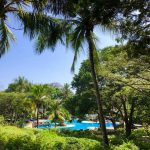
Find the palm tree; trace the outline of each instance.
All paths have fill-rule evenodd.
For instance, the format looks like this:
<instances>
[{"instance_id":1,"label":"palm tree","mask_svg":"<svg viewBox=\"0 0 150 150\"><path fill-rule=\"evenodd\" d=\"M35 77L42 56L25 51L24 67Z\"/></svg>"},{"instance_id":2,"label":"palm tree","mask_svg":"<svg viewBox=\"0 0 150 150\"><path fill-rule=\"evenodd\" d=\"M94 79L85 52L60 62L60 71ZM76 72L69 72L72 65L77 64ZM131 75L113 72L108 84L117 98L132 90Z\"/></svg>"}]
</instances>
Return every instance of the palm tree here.
<instances>
[{"instance_id":1,"label":"palm tree","mask_svg":"<svg viewBox=\"0 0 150 150\"><path fill-rule=\"evenodd\" d=\"M70 89L70 85L66 83L66 85L65 83L61 91L62 93L62 97L63 101L65 101L69 99L73 96L73 93Z\"/></svg>"},{"instance_id":2,"label":"palm tree","mask_svg":"<svg viewBox=\"0 0 150 150\"><path fill-rule=\"evenodd\" d=\"M47 86L39 84L37 85L33 85L31 89L31 95L29 96L32 100L34 103L36 107L36 114L37 120L36 118L37 122L37 127L38 129L39 121L39 109L47 98Z\"/></svg>"},{"instance_id":3,"label":"palm tree","mask_svg":"<svg viewBox=\"0 0 150 150\"><path fill-rule=\"evenodd\" d=\"M118 5L120 1L105 1L103 0L94 2L89 0L89 1L84 2L86 1L79 0L78 2L74 3L72 2L73 7L68 14L72 14L69 17L64 19L64 21L59 21L61 22L59 26L58 25L52 33L52 30L41 33L38 36L37 46L36 50L38 53L42 53L45 48L52 48L53 51L58 41L64 42L67 46L70 45L73 47L74 51L74 55L73 64L71 69L73 72L75 63L77 60L78 55L83 48L83 44L86 42L88 45L88 51L91 69L91 72L93 80L93 84L95 91L97 104L98 108L99 120L102 131L103 139L105 145L109 145L107 134L104 117L103 110L103 105L101 96L100 92L100 88L98 82L98 78L96 72L96 66L99 62L95 44L96 43L94 33L93 31L96 26L100 26L104 29L111 29L112 27L113 22L112 20L117 16L118 12ZM65 42L63 41L63 37L65 40Z\"/></svg>"},{"instance_id":4,"label":"palm tree","mask_svg":"<svg viewBox=\"0 0 150 150\"><path fill-rule=\"evenodd\" d=\"M25 92L29 92L29 91L31 87L31 83L24 77L19 76L19 77L15 79L13 83L9 84L8 89L5 91L12 92L21 92L21 93Z\"/></svg>"},{"instance_id":5,"label":"palm tree","mask_svg":"<svg viewBox=\"0 0 150 150\"><path fill-rule=\"evenodd\" d=\"M47 27L55 25L55 21L50 17L47 15L46 14L44 10L46 6L49 8L51 8L53 13L59 13L60 10L62 10L62 6L63 2L63 0L61 0L62 1L62 3L61 4L59 0L52 1L54 0L19 0L0 0L0 57L5 54L8 50L10 46L10 41L15 41L15 38L12 31L10 30L24 30L24 33L28 35L29 32L30 34L30 38L32 38L38 30L42 30ZM16 28L11 26L11 23L9 18L13 16L18 22L18 25L21 25L21 28ZM30 9L33 8L32 10Z\"/></svg>"},{"instance_id":6,"label":"palm tree","mask_svg":"<svg viewBox=\"0 0 150 150\"><path fill-rule=\"evenodd\" d=\"M91 68L91 71L93 79L93 83L97 99L98 110L100 118L99 119L101 125L104 142L108 146L108 140L103 112L102 101L99 88L98 83L96 72L95 60L96 56L96 52L95 39L93 31L95 26L101 25L103 28L107 28L107 26L114 23L110 20L115 17L118 13L118 7L121 1L111 0L97 0L93 2L93 0L84 1L82 0L75 1L59 0L54 0L56 1L50 0L49 3L45 0L41 1L41 3L37 3L33 0L33 5L40 13L36 14L37 13L25 12L21 6L29 2L24 0L18 8L18 0L12 0L10 4L8 0L3 0L3 3L0 4L1 10L4 10L0 16L1 20L0 25L1 23L1 32L0 30L2 36L1 41L0 56L5 53L6 49L8 49L9 45L9 36L12 40L12 33L7 34L9 30L6 26L4 21L8 12L12 12L17 15L19 19L24 25L24 32L29 35L31 39L38 35L37 44L37 52L42 53L44 48L52 48L53 51L58 40L64 43L63 38L66 34L66 44L71 43L71 46L75 49L74 54L75 52L72 68L74 71L74 67L77 57L80 52L80 48L83 48L83 42L87 42L88 46L88 50ZM51 13L58 14L62 14L68 17L65 21L61 18L62 19L55 19L48 16L43 13L41 13L44 8L47 3L48 5L46 6L46 10L50 10ZM15 5L15 10L8 9L8 11L5 11L8 2L10 7L13 2L13 9Z\"/></svg>"},{"instance_id":7,"label":"palm tree","mask_svg":"<svg viewBox=\"0 0 150 150\"><path fill-rule=\"evenodd\" d=\"M62 101L60 100L53 100L51 104L50 111L49 119L53 122L55 123L55 127L56 127L56 123L59 123L60 125L64 125L64 121L66 120L70 120L70 116L69 112L62 107Z\"/></svg>"}]
</instances>

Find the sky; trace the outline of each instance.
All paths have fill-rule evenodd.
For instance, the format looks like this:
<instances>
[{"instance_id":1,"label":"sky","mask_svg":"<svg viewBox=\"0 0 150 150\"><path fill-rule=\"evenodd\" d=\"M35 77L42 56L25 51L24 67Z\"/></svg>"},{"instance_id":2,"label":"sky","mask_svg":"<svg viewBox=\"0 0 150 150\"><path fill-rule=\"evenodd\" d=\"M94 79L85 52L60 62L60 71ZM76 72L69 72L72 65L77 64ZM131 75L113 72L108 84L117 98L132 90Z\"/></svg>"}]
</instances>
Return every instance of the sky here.
<instances>
[{"instance_id":1,"label":"sky","mask_svg":"<svg viewBox=\"0 0 150 150\"><path fill-rule=\"evenodd\" d=\"M28 37L23 35L23 31L17 30L12 30L16 38L16 42L14 43L11 42L10 48L8 52L3 56L0 59L0 90L3 90L7 88L9 83L11 83L19 76L23 76L27 79L33 83L41 83L39 84L58 82L63 85L64 83L68 83L70 84L74 75L70 70L73 58L73 50L69 48L68 49L60 44L56 45L55 52L51 52L51 50L50 49L46 49L44 53L40 54L40 55L35 53L35 48L34 41L30 41ZM115 45L116 44L115 40L115 36L107 32L105 33L96 28L95 32L98 38L99 37L100 37L98 43L97 42L98 48L103 48L107 46ZM79 68L82 61L87 58L87 55L86 50L83 53L81 53L78 59L75 69L75 73L78 73Z\"/></svg>"}]
</instances>

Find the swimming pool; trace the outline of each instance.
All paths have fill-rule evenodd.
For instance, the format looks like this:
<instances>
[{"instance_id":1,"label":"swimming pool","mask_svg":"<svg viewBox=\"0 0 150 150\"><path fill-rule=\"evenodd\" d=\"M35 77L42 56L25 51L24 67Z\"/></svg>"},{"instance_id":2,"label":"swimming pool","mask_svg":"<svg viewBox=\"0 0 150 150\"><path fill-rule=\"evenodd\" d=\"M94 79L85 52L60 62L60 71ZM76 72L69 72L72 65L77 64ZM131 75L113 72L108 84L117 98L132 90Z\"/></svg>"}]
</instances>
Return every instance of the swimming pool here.
<instances>
[{"instance_id":1,"label":"swimming pool","mask_svg":"<svg viewBox=\"0 0 150 150\"><path fill-rule=\"evenodd\" d=\"M88 130L93 129L94 129L99 127L99 123L90 121L83 121L80 123L75 120L71 123L67 122L66 121L66 126L57 126L56 128L62 129L65 130L85 130L90 129ZM41 125L37 127L41 129L50 128L55 128L55 127L54 123L52 123L48 125ZM106 122L106 128L109 129L113 129L113 126L111 122Z\"/></svg>"}]
</instances>

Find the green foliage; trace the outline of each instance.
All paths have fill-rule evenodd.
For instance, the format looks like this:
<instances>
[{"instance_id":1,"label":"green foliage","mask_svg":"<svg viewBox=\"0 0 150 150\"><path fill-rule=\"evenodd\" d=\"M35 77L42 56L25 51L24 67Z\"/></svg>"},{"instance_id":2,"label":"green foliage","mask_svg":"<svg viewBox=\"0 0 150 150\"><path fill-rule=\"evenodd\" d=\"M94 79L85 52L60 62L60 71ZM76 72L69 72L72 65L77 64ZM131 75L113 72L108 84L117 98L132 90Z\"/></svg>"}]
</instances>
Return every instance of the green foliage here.
<instances>
[{"instance_id":1,"label":"green foliage","mask_svg":"<svg viewBox=\"0 0 150 150\"><path fill-rule=\"evenodd\" d=\"M66 139L66 143L67 143L64 149L65 150L65 149L68 150L72 149L73 150L78 150L79 149L84 150L88 149L86 150L100 150L98 149L103 150L104 148L98 143L94 143L94 140L79 139L71 137L67 138Z\"/></svg>"},{"instance_id":2,"label":"green foliage","mask_svg":"<svg viewBox=\"0 0 150 150\"><path fill-rule=\"evenodd\" d=\"M21 92L22 93L29 92L31 88L31 83L26 79L24 78L26 77L23 77L19 76L19 77L15 79L13 83L9 84L7 89L5 90L8 92Z\"/></svg>"},{"instance_id":3,"label":"green foliage","mask_svg":"<svg viewBox=\"0 0 150 150\"><path fill-rule=\"evenodd\" d=\"M9 49L10 45L10 40L15 41L15 37L14 37L12 32L11 31L5 23L6 22L2 19L1 21L0 19L0 57L4 54L6 53L7 49Z\"/></svg>"},{"instance_id":4,"label":"green foliage","mask_svg":"<svg viewBox=\"0 0 150 150\"><path fill-rule=\"evenodd\" d=\"M27 149L32 150L42 149L43 150L55 150L53 149L60 150L58 149L65 150L79 150L77 149L86 150L102 150L104 149L100 144L98 141L81 138L80 139L73 137L66 137L58 135L55 131L50 131L46 130L44 131L40 131L28 129L19 129L15 127L6 126L4 127L0 126L0 149L3 150L7 149L10 150L14 150L18 149L27 150Z\"/></svg>"},{"instance_id":5,"label":"green foliage","mask_svg":"<svg viewBox=\"0 0 150 150\"><path fill-rule=\"evenodd\" d=\"M145 55L146 56L141 56L140 59L133 59L129 58L127 54L127 50L128 50L126 46L117 46L113 47L109 47L104 49L100 52L100 60L99 75L104 77L108 82L109 84L106 85L103 89L103 95L106 101L107 102L103 101L109 109L106 109L110 117L110 113L111 115L111 119L113 115L119 118L124 121L126 126L125 127L127 136L129 133L130 135L132 124L136 121L137 123L141 123L145 121L141 119L143 118L148 123L149 117L147 117L149 113L149 110L147 106L149 106L149 93L150 89L149 78L147 75L147 72L149 75L149 57ZM115 113L113 114L111 112L111 111ZM118 113L115 112L120 112ZM121 114L119 115L116 114Z\"/></svg>"},{"instance_id":6,"label":"green foliage","mask_svg":"<svg viewBox=\"0 0 150 150\"><path fill-rule=\"evenodd\" d=\"M10 20L10 13L12 14L11 17L13 16L17 20L20 25L24 25L23 26L24 33L28 35L31 39L40 33L40 31L44 33L45 29L45 28L50 31L49 28L49 27L53 28L56 24L55 23L56 21L44 13L46 11L44 11L46 6L50 8L51 7L47 6L49 2L48 0L34 0L32 1L28 0L24 0L20 1L16 0L11 1L9 0L1 0L0 3L0 48L0 57L5 54L8 50L10 46L10 41L12 40L14 41L15 39L13 34L11 31L11 29L17 29L13 27L12 26ZM58 11L60 8L60 3L56 0L57 1L52 1L50 2L51 6L55 7L55 12L52 8L51 12L56 13L56 9ZM58 31L56 29L53 33L54 36L54 33ZM62 2L61 6L63 4Z\"/></svg>"},{"instance_id":7,"label":"green foliage","mask_svg":"<svg viewBox=\"0 0 150 150\"><path fill-rule=\"evenodd\" d=\"M149 86L149 76L148 74L150 73L149 68L149 56L143 55L142 55L137 59L131 59L127 56L127 52L125 52L129 49L125 46L116 46L114 47L108 47L104 49L100 52L100 62L99 75L105 77L114 83L120 84L120 85L124 86L128 86L132 88L137 89L140 93L140 89L142 89L141 93L146 94L150 93L149 92L150 87Z\"/></svg>"},{"instance_id":8,"label":"green foliage","mask_svg":"<svg viewBox=\"0 0 150 150\"><path fill-rule=\"evenodd\" d=\"M86 138L99 141L100 138L103 138L101 137L99 137L101 136L97 133L93 131L87 130L83 131L73 130L62 130L59 134L63 136L70 137L82 138Z\"/></svg>"},{"instance_id":9,"label":"green foliage","mask_svg":"<svg viewBox=\"0 0 150 150\"><path fill-rule=\"evenodd\" d=\"M109 137L112 149L118 150L119 148L119 150L126 149L124 150L132 149L134 150L134 147L136 150L138 146L138 149L145 150L149 150L150 146L150 136L148 136L146 131L144 130L146 129L140 128L142 129L137 129L133 130L131 135L130 135L127 140L126 136L123 133L123 131L120 132L116 131L118 132L114 135L110 135ZM135 146L136 144L136 148ZM149 130L150 132L150 129Z\"/></svg>"},{"instance_id":10,"label":"green foliage","mask_svg":"<svg viewBox=\"0 0 150 150\"><path fill-rule=\"evenodd\" d=\"M4 92L0 92L0 115L4 115L3 116L6 121L10 121L10 123L15 123L17 121L22 121L29 118L32 113L32 105L31 101L29 101L26 99L25 99L27 96L27 94L23 93L18 93L10 92L12 93Z\"/></svg>"},{"instance_id":11,"label":"green foliage","mask_svg":"<svg viewBox=\"0 0 150 150\"><path fill-rule=\"evenodd\" d=\"M23 150L41 150L55 150L53 149L60 150L80 150L78 149L85 150L106 150L106 148L102 146L100 142L99 135L97 132L89 131L61 131L63 132L52 130L22 129L12 126L0 126L0 149L3 150L7 149L10 150L22 149ZM115 150L136 150L140 149L145 150L149 150L150 144L150 138L145 135L147 135L144 129L138 129L133 131L132 135L130 137L131 141L127 140L123 134L123 132L121 132L115 135L111 135L109 136L110 144L110 149Z\"/></svg>"},{"instance_id":12,"label":"green foliage","mask_svg":"<svg viewBox=\"0 0 150 150\"><path fill-rule=\"evenodd\" d=\"M3 115L5 120L6 121L10 123L16 124L18 126L22 127L25 121L26 121L31 118L33 118L39 115L38 118L46 118L50 115L52 100L53 99L61 100L62 101L61 106L61 111L64 117L69 120L70 119L70 115L66 109L64 108L65 106L65 102L70 100L73 94L70 89L69 84L65 84L62 88L62 86L58 86L51 84L33 84L23 77L17 77L19 78L15 79L13 83L10 83L6 92L0 92L0 115Z\"/></svg>"},{"instance_id":13,"label":"green foliage","mask_svg":"<svg viewBox=\"0 0 150 150\"><path fill-rule=\"evenodd\" d=\"M73 93L70 89L70 85L66 83L66 85L65 83L62 89L61 90L62 95L61 93L62 100L65 101L63 102L70 100L72 98L73 94Z\"/></svg>"},{"instance_id":14,"label":"green foliage","mask_svg":"<svg viewBox=\"0 0 150 150\"><path fill-rule=\"evenodd\" d=\"M121 118L122 105L121 99L119 95L125 96L128 110L130 110L133 97L137 100L136 101L134 120L139 123L145 122L149 123L149 108L148 110L149 104L149 89L150 91L149 82L149 56L142 56L141 59L129 59L127 55L127 50L126 46L116 46L114 47L107 47L103 49L99 52L100 62L98 70L98 74L99 85L101 88L102 93L101 94L104 102L103 102L107 116L112 116L108 119L114 119L117 121ZM83 115L87 113L95 112L96 108L96 103L94 103L95 97L93 86L92 78L90 72L89 60L85 60L82 64L78 74L75 75L72 82L72 86L76 91L76 93L72 100L69 101L68 104L70 107L73 114L79 115ZM70 106L69 104L70 101Z\"/></svg>"},{"instance_id":15,"label":"green foliage","mask_svg":"<svg viewBox=\"0 0 150 150\"><path fill-rule=\"evenodd\" d=\"M68 100L68 104L70 108L71 113L75 114L73 115L84 116L85 114L92 113L97 113L96 97L94 93L92 78L91 74L90 70L91 71L90 67L89 62L88 60L82 62L81 67L78 74L75 74L75 75L71 84L72 86L76 91L76 92L73 98L69 101Z\"/></svg>"},{"instance_id":16,"label":"green foliage","mask_svg":"<svg viewBox=\"0 0 150 150\"><path fill-rule=\"evenodd\" d=\"M146 129L149 131L147 131L143 128L139 129L137 129L133 131L129 138L130 139L139 147L144 150L149 150L150 146L150 135L149 137L150 133L149 135L150 131L150 128Z\"/></svg>"},{"instance_id":17,"label":"green foliage","mask_svg":"<svg viewBox=\"0 0 150 150\"><path fill-rule=\"evenodd\" d=\"M111 135L109 136L110 142L112 145L119 145L123 144L123 143L126 139L124 133L123 135L123 131L121 134L113 135Z\"/></svg>"},{"instance_id":18,"label":"green foliage","mask_svg":"<svg viewBox=\"0 0 150 150\"><path fill-rule=\"evenodd\" d=\"M135 144L131 142L126 142L128 143L123 143L123 144L114 148L114 150L139 150L139 149Z\"/></svg>"},{"instance_id":19,"label":"green foliage","mask_svg":"<svg viewBox=\"0 0 150 150\"><path fill-rule=\"evenodd\" d=\"M139 138L143 136L147 136L147 134L144 129L145 128L140 128L142 129L135 129L132 133L130 137L131 139L134 138Z\"/></svg>"},{"instance_id":20,"label":"green foliage","mask_svg":"<svg viewBox=\"0 0 150 150\"><path fill-rule=\"evenodd\" d=\"M53 121L52 122L56 123L56 122L61 124L62 123L63 124L65 120L70 120L71 117L68 111L64 108L63 109L62 102L63 101L54 100L50 102L52 103L51 104L49 113L50 115L49 114L49 119Z\"/></svg>"},{"instance_id":21,"label":"green foliage","mask_svg":"<svg viewBox=\"0 0 150 150\"><path fill-rule=\"evenodd\" d=\"M15 150L16 149L20 149L21 146L24 150L27 148L31 147L32 146L33 148L33 142L35 138L34 137L34 132L29 130L22 130L16 127L6 126L0 126L0 149L4 150L5 149L11 149ZM30 146L29 144L30 142Z\"/></svg>"},{"instance_id":22,"label":"green foliage","mask_svg":"<svg viewBox=\"0 0 150 150\"><path fill-rule=\"evenodd\" d=\"M0 116L0 125L3 124L4 124L4 118L1 114Z\"/></svg>"},{"instance_id":23,"label":"green foliage","mask_svg":"<svg viewBox=\"0 0 150 150\"><path fill-rule=\"evenodd\" d=\"M128 41L127 43L128 47L128 55L131 57L138 57L141 55L148 55L150 56L149 42L150 38L149 39L150 30L150 26L148 18L149 18L149 4L147 0L138 1L134 0L136 1L123 1L124 5L123 14L124 17L120 20L119 21L120 24L119 25L121 29L122 34L122 38Z\"/></svg>"}]
</instances>

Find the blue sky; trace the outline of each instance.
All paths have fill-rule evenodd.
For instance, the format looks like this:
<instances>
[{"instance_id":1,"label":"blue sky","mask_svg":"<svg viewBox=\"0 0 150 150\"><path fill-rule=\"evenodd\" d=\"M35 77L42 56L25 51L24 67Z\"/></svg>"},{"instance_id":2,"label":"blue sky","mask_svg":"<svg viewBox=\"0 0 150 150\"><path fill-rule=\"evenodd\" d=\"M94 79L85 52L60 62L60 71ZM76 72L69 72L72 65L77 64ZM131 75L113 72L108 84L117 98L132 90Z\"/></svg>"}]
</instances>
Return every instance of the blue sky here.
<instances>
[{"instance_id":1,"label":"blue sky","mask_svg":"<svg viewBox=\"0 0 150 150\"><path fill-rule=\"evenodd\" d=\"M15 35L16 39L17 39L15 43L11 43L11 46L9 50L0 60L0 90L7 88L8 84L12 82L13 82L13 80L19 76L23 76L33 83L47 83L58 82L62 84L71 82L74 75L72 74L70 70L73 58L73 52L71 49L67 49L63 46L61 45L57 45L57 46L54 53L49 50L45 50L45 52L40 55L36 54L34 50L34 41L30 41L28 37L27 36L23 36L23 32L19 31L13 30L13 32ZM101 48L116 44L114 36L109 33L104 33L96 29L95 32L100 39L99 38L98 47ZM80 64L83 60L87 58L87 55L86 50L84 53L80 54L76 67L75 73L77 73L79 69L80 65Z\"/></svg>"}]
</instances>

